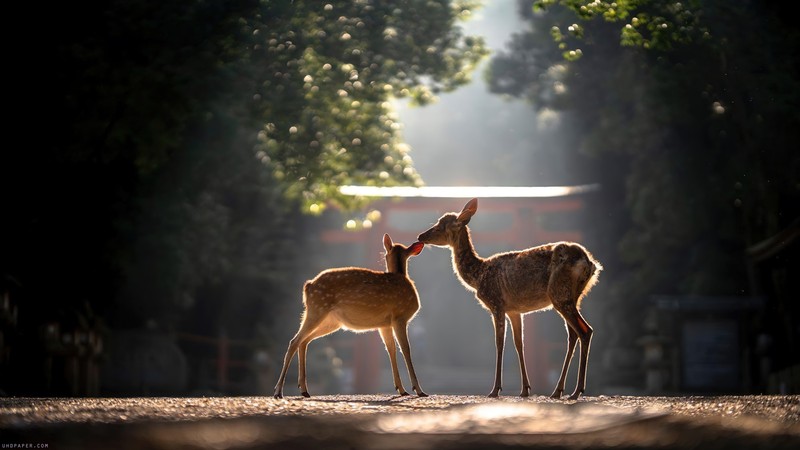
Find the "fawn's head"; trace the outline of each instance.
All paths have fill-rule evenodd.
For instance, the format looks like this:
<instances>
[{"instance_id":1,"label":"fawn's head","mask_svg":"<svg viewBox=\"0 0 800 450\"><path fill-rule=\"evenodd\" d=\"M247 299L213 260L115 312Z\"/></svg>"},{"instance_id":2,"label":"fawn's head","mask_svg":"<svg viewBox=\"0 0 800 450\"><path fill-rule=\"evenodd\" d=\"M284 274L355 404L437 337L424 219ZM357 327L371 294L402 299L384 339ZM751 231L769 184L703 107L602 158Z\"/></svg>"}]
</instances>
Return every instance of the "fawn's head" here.
<instances>
[{"instance_id":1,"label":"fawn's head","mask_svg":"<svg viewBox=\"0 0 800 450\"><path fill-rule=\"evenodd\" d=\"M459 214L451 213L443 215L435 225L418 236L418 241L428 244L439 246L446 246L451 245L457 238L459 233L469 222L471 218L477 211L477 199L474 198L467 203Z\"/></svg>"},{"instance_id":2,"label":"fawn's head","mask_svg":"<svg viewBox=\"0 0 800 450\"><path fill-rule=\"evenodd\" d=\"M386 268L387 272L406 274L407 261L410 257L418 255L422 250L425 245L421 242L416 242L407 247L401 244L394 244L389 234L384 234L383 243L385 250Z\"/></svg>"}]
</instances>

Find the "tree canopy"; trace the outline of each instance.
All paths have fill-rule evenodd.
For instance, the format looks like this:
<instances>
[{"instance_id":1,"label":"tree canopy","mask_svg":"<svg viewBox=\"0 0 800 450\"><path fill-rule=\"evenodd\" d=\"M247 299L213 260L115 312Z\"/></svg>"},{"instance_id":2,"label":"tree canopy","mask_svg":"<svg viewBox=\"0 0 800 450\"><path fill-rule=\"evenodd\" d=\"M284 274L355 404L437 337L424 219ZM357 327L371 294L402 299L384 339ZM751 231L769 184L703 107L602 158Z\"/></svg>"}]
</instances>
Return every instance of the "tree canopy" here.
<instances>
[{"instance_id":1,"label":"tree canopy","mask_svg":"<svg viewBox=\"0 0 800 450\"><path fill-rule=\"evenodd\" d=\"M475 66L487 53L481 38L463 36L456 22L467 15L474 2L437 2L403 1L382 3L361 2L326 4L314 2L270 2L248 27L259 38L252 57L256 65L265 62L254 101L265 124L259 135L258 155L291 198L300 198L311 211L320 211L329 200L345 206L355 201L338 193L338 186L349 184L389 185L398 184L420 185L422 181L414 169L408 150L399 133L400 128L389 99L409 97L420 106L435 100L436 93L449 91L468 82ZM291 13L292 21L283 20Z\"/></svg>"},{"instance_id":2,"label":"tree canopy","mask_svg":"<svg viewBox=\"0 0 800 450\"><path fill-rule=\"evenodd\" d=\"M14 17L37 17L37 38L26 37L14 49L13 73L20 90L14 116L22 125L13 130L19 146L0 155L0 180L4 206L0 252L0 271L23 286L24 308L19 317L31 334L45 320L60 320L72 327L86 304L117 327L136 327L151 322L164 329L194 329L210 333L220 326L253 335L256 323L269 326L273 310L296 295L285 295L287 276L294 271L302 250L304 220L297 212L321 212L328 203L351 209L359 203L336 190L342 184L421 184L388 100L408 96L421 105L435 100L435 95L466 83L473 68L486 53L482 39L463 35L459 22L477 2L408 0L395 2L270 0L234 2L166 2L106 0L84 4L50 3L44 11L14 10ZM232 311L246 311L247 325L237 323Z\"/></svg>"},{"instance_id":3,"label":"tree canopy","mask_svg":"<svg viewBox=\"0 0 800 450\"><path fill-rule=\"evenodd\" d=\"M492 91L528 100L536 110L560 113L575 131L565 139L564 153L583 174L603 184L602 199L592 206L593 214L608 220L595 224L594 240L605 247L614 286L612 297L622 315L651 294L753 295L756 288L748 274L746 248L791 226L800 212L800 160L793 131L800 124L799 101L797 52L799 35L781 3L768 1L737 3L711 0L695 2L620 2L551 0L519 2L520 13L530 22L530 30L513 36L507 50L492 58L489 79ZM773 319L764 318L763 328Z\"/></svg>"}]
</instances>

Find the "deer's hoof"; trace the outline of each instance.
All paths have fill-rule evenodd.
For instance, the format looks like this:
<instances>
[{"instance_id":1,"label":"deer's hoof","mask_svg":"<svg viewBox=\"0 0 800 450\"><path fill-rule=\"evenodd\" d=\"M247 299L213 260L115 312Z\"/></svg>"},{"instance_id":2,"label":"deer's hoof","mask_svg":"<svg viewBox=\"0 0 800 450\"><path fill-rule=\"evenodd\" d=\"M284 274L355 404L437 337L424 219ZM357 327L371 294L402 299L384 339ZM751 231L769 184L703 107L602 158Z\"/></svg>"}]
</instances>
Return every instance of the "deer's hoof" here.
<instances>
[{"instance_id":1,"label":"deer's hoof","mask_svg":"<svg viewBox=\"0 0 800 450\"><path fill-rule=\"evenodd\" d=\"M556 400L561 398L563 393L563 390L557 389L551 394L550 398L552 399L556 399Z\"/></svg>"},{"instance_id":2,"label":"deer's hoof","mask_svg":"<svg viewBox=\"0 0 800 450\"><path fill-rule=\"evenodd\" d=\"M568 400L578 400L582 393L583 392L576 392L574 393L568 397Z\"/></svg>"},{"instance_id":3,"label":"deer's hoof","mask_svg":"<svg viewBox=\"0 0 800 450\"><path fill-rule=\"evenodd\" d=\"M530 396L530 387L526 387L524 388L523 388L520 394L520 397L526 398Z\"/></svg>"},{"instance_id":4,"label":"deer's hoof","mask_svg":"<svg viewBox=\"0 0 800 450\"><path fill-rule=\"evenodd\" d=\"M430 396L426 393L420 390L418 391L417 392L417 396L420 397L426 397Z\"/></svg>"},{"instance_id":5,"label":"deer's hoof","mask_svg":"<svg viewBox=\"0 0 800 450\"><path fill-rule=\"evenodd\" d=\"M273 397L276 399L282 399L283 397L282 393L275 393Z\"/></svg>"},{"instance_id":6,"label":"deer's hoof","mask_svg":"<svg viewBox=\"0 0 800 450\"><path fill-rule=\"evenodd\" d=\"M301 393L302 396L306 398L310 398L311 397L309 393L304 391L304 392Z\"/></svg>"},{"instance_id":7,"label":"deer's hoof","mask_svg":"<svg viewBox=\"0 0 800 450\"><path fill-rule=\"evenodd\" d=\"M488 395L489 398L495 398L499 397L499 394L501 390L500 388L497 388L491 391Z\"/></svg>"},{"instance_id":8,"label":"deer's hoof","mask_svg":"<svg viewBox=\"0 0 800 450\"><path fill-rule=\"evenodd\" d=\"M402 396L407 396L411 395L407 392L403 390L401 391L399 391L399 395Z\"/></svg>"}]
</instances>

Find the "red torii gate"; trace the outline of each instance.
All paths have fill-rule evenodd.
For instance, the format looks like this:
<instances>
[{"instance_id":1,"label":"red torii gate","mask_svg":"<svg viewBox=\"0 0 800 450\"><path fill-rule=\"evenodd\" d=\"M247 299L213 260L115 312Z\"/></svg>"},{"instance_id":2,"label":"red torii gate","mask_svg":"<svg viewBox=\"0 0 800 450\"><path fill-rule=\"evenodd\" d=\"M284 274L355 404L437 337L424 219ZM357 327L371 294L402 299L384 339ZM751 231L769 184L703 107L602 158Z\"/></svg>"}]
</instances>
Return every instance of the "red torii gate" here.
<instances>
[{"instance_id":1,"label":"red torii gate","mask_svg":"<svg viewBox=\"0 0 800 450\"><path fill-rule=\"evenodd\" d=\"M343 194L375 198L369 207L382 212L381 226L362 227L356 230L327 230L322 233L322 241L329 244L353 243L365 245L364 262L374 262L382 251L381 240L382 233L389 233L396 242L410 243L415 241L419 233L428 227L428 223L421 223L418 229L410 230L398 227L393 223L392 216L404 212L433 212L432 221L447 212L457 212L469 198L479 198L479 214L484 215L501 213L511 217L510 226L500 231L471 230L474 241L480 244L502 244L511 249L521 249L549 242L582 240L581 230L553 230L543 227L536 218L553 213L578 212L584 208L584 199L579 195L597 190L599 185L582 185L577 186L515 187L479 186L453 187L394 187L344 186L339 189ZM380 365L385 358L380 338L369 333L352 335L353 345L353 389L357 392L375 392ZM525 317L525 347L532 348L534 344L545 351L526 352L526 364L530 369L530 381L535 386L549 385L548 374L552 364L548 359L549 346L557 346L560 351L565 346L563 339L555 343L542 342L537 336L531 315Z\"/></svg>"}]
</instances>

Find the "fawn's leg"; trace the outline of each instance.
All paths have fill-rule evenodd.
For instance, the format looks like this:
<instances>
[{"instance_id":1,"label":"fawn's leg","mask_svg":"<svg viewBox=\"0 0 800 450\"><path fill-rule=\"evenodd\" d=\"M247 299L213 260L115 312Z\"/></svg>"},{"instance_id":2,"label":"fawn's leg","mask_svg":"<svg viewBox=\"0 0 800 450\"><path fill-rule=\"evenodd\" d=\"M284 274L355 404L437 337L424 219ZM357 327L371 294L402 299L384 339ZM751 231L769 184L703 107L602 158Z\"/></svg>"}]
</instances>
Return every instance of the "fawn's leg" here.
<instances>
[{"instance_id":1,"label":"fawn's leg","mask_svg":"<svg viewBox=\"0 0 800 450\"><path fill-rule=\"evenodd\" d=\"M339 329L340 325L335 321L329 319L325 319L299 344L298 362L299 366L298 375L298 386L303 397L310 397L307 386L306 360L307 348L310 342L318 338L331 333Z\"/></svg>"},{"instance_id":2,"label":"fawn's leg","mask_svg":"<svg viewBox=\"0 0 800 450\"><path fill-rule=\"evenodd\" d=\"M429 395L423 392L417 378L412 362L410 346L407 333L407 322L395 322L392 326L395 335L402 351L412 384L412 388L419 397L426 397Z\"/></svg>"},{"instance_id":3,"label":"fawn's leg","mask_svg":"<svg viewBox=\"0 0 800 450\"><path fill-rule=\"evenodd\" d=\"M567 373L573 356L574 350L578 337L577 333L565 321L565 325L568 335L567 349L561 373L555 389L550 398L558 399L561 398L564 390Z\"/></svg>"},{"instance_id":4,"label":"fawn's leg","mask_svg":"<svg viewBox=\"0 0 800 450\"><path fill-rule=\"evenodd\" d=\"M381 338L384 343L386 349L390 360L395 389L400 395L405 396L410 395L405 390L402 384L397 364L396 351L396 345L394 335L391 327L383 327L379 329Z\"/></svg>"},{"instance_id":5,"label":"fawn's leg","mask_svg":"<svg viewBox=\"0 0 800 450\"><path fill-rule=\"evenodd\" d=\"M494 386L488 396L489 397L498 397L499 393L502 389L502 369L503 355L505 336L505 314L502 312L492 312L495 333L496 355L496 362Z\"/></svg>"},{"instance_id":6,"label":"fawn's leg","mask_svg":"<svg viewBox=\"0 0 800 450\"><path fill-rule=\"evenodd\" d=\"M303 317L300 328L294 337L290 341L284 360L282 369L277 383L274 389L274 398L283 398L283 388L287 371L293 357L301 343L306 339L308 335L314 331L323 319L324 317L307 310Z\"/></svg>"},{"instance_id":7,"label":"fawn's leg","mask_svg":"<svg viewBox=\"0 0 800 450\"><path fill-rule=\"evenodd\" d=\"M531 388L526 368L524 357L523 330L522 314L514 313L512 314L507 314L510 322L515 346L519 361L522 385L520 397L529 397Z\"/></svg>"},{"instance_id":8,"label":"fawn's leg","mask_svg":"<svg viewBox=\"0 0 800 450\"><path fill-rule=\"evenodd\" d=\"M293 356L297 352L299 335L297 333L290 341L287 351L285 355L282 369L278 380L274 389L274 399L283 398L283 387L285 380L287 370Z\"/></svg>"}]
</instances>

